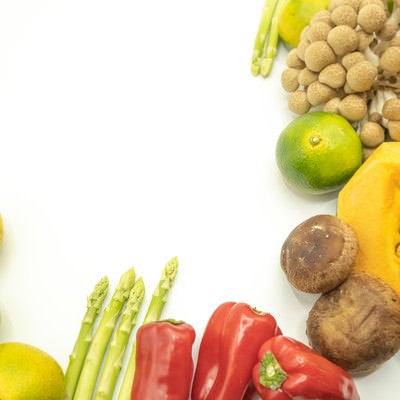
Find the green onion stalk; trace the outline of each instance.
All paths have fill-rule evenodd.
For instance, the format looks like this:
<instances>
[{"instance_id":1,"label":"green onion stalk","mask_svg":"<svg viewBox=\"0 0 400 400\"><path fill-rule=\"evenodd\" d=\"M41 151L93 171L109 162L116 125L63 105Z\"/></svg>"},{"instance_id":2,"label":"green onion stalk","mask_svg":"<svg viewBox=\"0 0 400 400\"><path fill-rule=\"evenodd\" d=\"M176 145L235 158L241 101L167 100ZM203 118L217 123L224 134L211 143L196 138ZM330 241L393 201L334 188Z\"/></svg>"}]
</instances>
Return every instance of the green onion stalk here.
<instances>
[{"instance_id":1,"label":"green onion stalk","mask_svg":"<svg viewBox=\"0 0 400 400\"><path fill-rule=\"evenodd\" d=\"M168 295L177 274L178 268L178 261L177 257L173 257L163 268L159 282L152 295L152 297L144 318L142 324L145 324L159 320L162 314L162 312L167 301ZM123 379L121 385L118 400L129 400L135 372L136 346L136 341L133 341L130 355Z\"/></svg>"},{"instance_id":2,"label":"green onion stalk","mask_svg":"<svg viewBox=\"0 0 400 400\"><path fill-rule=\"evenodd\" d=\"M94 397L95 400L112 400L115 388L123 363L125 353L132 330L136 324L137 316L140 310L145 294L145 287L143 279L139 278L135 283L132 288L124 310L119 323L113 335L107 356L104 362L103 370L101 374L96 393Z\"/></svg>"},{"instance_id":3,"label":"green onion stalk","mask_svg":"<svg viewBox=\"0 0 400 400\"><path fill-rule=\"evenodd\" d=\"M78 383L73 400L90 400L93 395L99 373L107 347L123 308L128 298L136 278L135 270L132 268L122 275L111 299L104 311L99 323L88 351L83 365Z\"/></svg>"},{"instance_id":4,"label":"green onion stalk","mask_svg":"<svg viewBox=\"0 0 400 400\"><path fill-rule=\"evenodd\" d=\"M73 399L76 388L85 358L93 338L94 325L103 306L106 297L108 293L109 281L107 277L103 277L95 286L93 292L87 297L87 310L82 320L80 329L69 360L65 374L66 394L66 399Z\"/></svg>"}]
</instances>

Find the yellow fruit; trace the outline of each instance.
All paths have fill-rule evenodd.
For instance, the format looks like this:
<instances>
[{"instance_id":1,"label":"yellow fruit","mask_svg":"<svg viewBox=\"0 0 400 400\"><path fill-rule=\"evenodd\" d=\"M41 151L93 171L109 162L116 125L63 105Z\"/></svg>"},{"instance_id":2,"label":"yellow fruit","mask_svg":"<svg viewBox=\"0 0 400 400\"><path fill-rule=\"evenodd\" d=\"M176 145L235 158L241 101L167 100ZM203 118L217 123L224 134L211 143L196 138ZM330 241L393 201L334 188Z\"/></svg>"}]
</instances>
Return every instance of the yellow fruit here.
<instances>
[{"instance_id":1,"label":"yellow fruit","mask_svg":"<svg viewBox=\"0 0 400 400\"><path fill-rule=\"evenodd\" d=\"M0 246L2 245L4 237L4 228L2 216L0 214Z\"/></svg>"},{"instance_id":2,"label":"yellow fruit","mask_svg":"<svg viewBox=\"0 0 400 400\"><path fill-rule=\"evenodd\" d=\"M278 23L278 31L281 39L290 47L297 47L298 43L299 43L301 31L308 25L313 15L317 12L328 8L330 0L288 0L281 12Z\"/></svg>"},{"instance_id":3,"label":"yellow fruit","mask_svg":"<svg viewBox=\"0 0 400 400\"><path fill-rule=\"evenodd\" d=\"M353 268L354 272L365 272L378 277L390 285L400 294L400 235L399 230L400 210L398 206L400 197L400 142L385 142L380 145L365 162L338 194L337 215L351 226L358 237L359 245L359 252Z\"/></svg>"},{"instance_id":4,"label":"yellow fruit","mask_svg":"<svg viewBox=\"0 0 400 400\"><path fill-rule=\"evenodd\" d=\"M362 161L362 147L360 139L351 124L344 118L336 114L319 111L315 111L303 115L291 121L280 134L276 146L276 161L279 169L288 184L302 192L310 194L320 194L332 192L340 189L350 178L361 165Z\"/></svg>"},{"instance_id":5,"label":"yellow fruit","mask_svg":"<svg viewBox=\"0 0 400 400\"><path fill-rule=\"evenodd\" d=\"M9 342L0 344L0 400L63 400L65 393L64 373L58 363L49 355L45 352L31 345L17 342Z\"/></svg>"}]
</instances>

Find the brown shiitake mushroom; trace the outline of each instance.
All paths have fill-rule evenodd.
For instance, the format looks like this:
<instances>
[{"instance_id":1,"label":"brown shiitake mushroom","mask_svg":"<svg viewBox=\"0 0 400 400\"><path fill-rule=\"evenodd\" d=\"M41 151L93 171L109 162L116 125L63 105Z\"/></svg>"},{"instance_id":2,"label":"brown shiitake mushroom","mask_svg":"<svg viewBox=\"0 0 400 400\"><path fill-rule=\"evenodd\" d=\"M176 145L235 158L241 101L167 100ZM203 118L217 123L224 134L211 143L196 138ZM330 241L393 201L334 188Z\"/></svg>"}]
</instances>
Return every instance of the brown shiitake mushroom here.
<instances>
[{"instance_id":1,"label":"brown shiitake mushroom","mask_svg":"<svg viewBox=\"0 0 400 400\"><path fill-rule=\"evenodd\" d=\"M306 333L311 347L325 357L354 375L361 375L370 373L397 353L400 348L400 298L393 288L379 279L366 273L352 273L342 284L333 290L322 295L315 303L308 316Z\"/></svg>"},{"instance_id":2,"label":"brown shiitake mushroom","mask_svg":"<svg viewBox=\"0 0 400 400\"><path fill-rule=\"evenodd\" d=\"M309 293L321 293L329 291L336 287L348 277L358 252L358 241L356 235L350 226L336 216L324 214L319 214L306 220L293 229L284 242L281 249L280 264L290 283L299 290Z\"/></svg>"}]
</instances>

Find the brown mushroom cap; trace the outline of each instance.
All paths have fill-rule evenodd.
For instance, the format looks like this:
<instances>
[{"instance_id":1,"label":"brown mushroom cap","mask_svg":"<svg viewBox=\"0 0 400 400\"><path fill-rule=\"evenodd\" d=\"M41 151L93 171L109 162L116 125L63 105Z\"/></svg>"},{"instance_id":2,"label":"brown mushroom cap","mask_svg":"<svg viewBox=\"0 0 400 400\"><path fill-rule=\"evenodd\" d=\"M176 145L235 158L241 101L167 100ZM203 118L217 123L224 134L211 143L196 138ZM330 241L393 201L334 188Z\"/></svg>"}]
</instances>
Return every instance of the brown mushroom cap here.
<instances>
[{"instance_id":1,"label":"brown mushroom cap","mask_svg":"<svg viewBox=\"0 0 400 400\"><path fill-rule=\"evenodd\" d=\"M301 115L305 114L306 113L310 110L311 106L311 105L308 100L306 91L302 90L299 89L291 93L288 100L288 106L289 110L296 114Z\"/></svg>"},{"instance_id":2,"label":"brown mushroom cap","mask_svg":"<svg viewBox=\"0 0 400 400\"><path fill-rule=\"evenodd\" d=\"M396 46L389 46L384 52L381 56L380 60L380 64L383 69L389 72L395 73L400 72L400 48Z\"/></svg>"},{"instance_id":3,"label":"brown mushroom cap","mask_svg":"<svg viewBox=\"0 0 400 400\"><path fill-rule=\"evenodd\" d=\"M361 130L359 136L361 141L364 146L371 148L375 148L385 141L385 132L383 127L379 123L372 121L367 121L362 124Z\"/></svg>"},{"instance_id":4,"label":"brown mushroom cap","mask_svg":"<svg viewBox=\"0 0 400 400\"><path fill-rule=\"evenodd\" d=\"M369 4L362 7L361 8L358 13L357 20L358 23L364 31L369 33L378 32L384 25L386 21L387 17L385 10L382 2L382 5L376 4Z\"/></svg>"},{"instance_id":5,"label":"brown mushroom cap","mask_svg":"<svg viewBox=\"0 0 400 400\"><path fill-rule=\"evenodd\" d=\"M361 61L365 60L365 57L363 53L359 51L356 51L349 53L344 56L343 57L341 61L343 66L346 70L349 70L352 66Z\"/></svg>"},{"instance_id":6,"label":"brown mushroom cap","mask_svg":"<svg viewBox=\"0 0 400 400\"><path fill-rule=\"evenodd\" d=\"M343 86L346 80L346 71L342 64L338 63L327 65L319 74L318 80L322 83L326 84L332 88L339 88Z\"/></svg>"},{"instance_id":7,"label":"brown mushroom cap","mask_svg":"<svg viewBox=\"0 0 400 400\"><path fill-rule=\"evenodd\" d=\"M304 60L307 68L315 72L318 72L328 65L334 63L336 59L335 53L326 41L316 41L309 44L305 49L304 56Z\"/></svg>"},{"instance_id":8,"label":"brown mushroom cap","mask_svg":"<svg viewBox=\"0 0 400 400\"><path fill-rule=\"evenodd\" d=\"M334 97L325 103L325 104L323 108L323 111L337 114L339 113L339 107L341 100L341 98L339 97Z\"/></svg>"},{"instance_id":9,"label":"brown mushroom cap","mask_svg":"<svg viewBox=\"0 0 400 400\"><path fill-rule=\"evenodd\" d=\"M299 85L306 86L308 86L313 82L317 80L318 80L318 73L312 71L305 67L301 70L300 71L297 78L298 80Z\"/></svg>"},{"instance_id":10,"label":"brown mushroom cap","mask_svg":"<svg viewBox=\"0 0 400 400\"><path fill-rule=\"evenodd\" d=\"M330 30L327 37L327 41L333 50L338 56L342 56L346 54L354 51L358 49L359 43L359 37L357 33L354 29L347 25L338 25Z\"/></svg>"},{"instance_id":11,"label":"brown mushroom cap","mask_svg":"<svg viewBox=\"0 0 400 400\"><path fill-rule=\"evenodd\" d=\"M389 120L400 121L400 99L396 97L397 98L391 98L385 101L382 108L382 116L387 119Z\"/></svg>"},{"instance_id":12,"label":"brown mushroom cap","mask_svg":"<svg viewBox=\"0 0 400 400\"><path fill-rule=\"evenodd\" d=\"M358 11L361 1L362 0L331 0L328 6L328 10L332 12L335 8L345 4L345 5L349 5L353 7L356 11Z\"/></svg>"},{"instance_id":13,"label":"brown mushroom cap","mask_svg":"<svg viewBox=\"0 0 400 400\"><path fill-rule=\"evenodd\" d=\"M309 28L306 35L307 40L311 42L322 40L326 40L329 32L332 28L331 25L326 22L322 21L318 21L309 26Z\"/></svg>"},{"instance_id":14,"label":"brown mushroom cap","mask_svg":"<svg viewBox=\"0 0 400 400\"><path fill-rule=\"evenodd\" d=\"M288 53L286 59L286 63L287 67L291 68L300 69L304 68L305 65L303 60L299 59L297 55L296 48L292 48Z\"/></svg>"},{"instance_id":15,"label":"brown mushroom cap","mask_svg":"<svg viewBox=\"0 0 400 400\"><path fill-rule=\"evenodd\" d=\"M332 10L331 14L331 18L335 25L347 25L351 27L351 28L355 28L357 25L357 13L353 7L349 5L345 4L343 4L339 6Z\"/></svg>"},{"instance_id":16,"label":"brown mushroom cap","mask_svg":"<svg viewBox=\"0 0 400 400\"><path fill-rule=\"evenodd\" d=\"M394 141L400 141L400 121L388 121L388 123L387 125L390 138Z\"/></svg>"},{"instance_id":17,"label":"brown mushroom cap","mask_svg":"<svg viewBox=\"0 0 400 400\"><path fill-rule=\"evenodd\" d=\"M296 90L299 86L297 78L299 71L298 69L291 68L287 68L282 71L281 78L281 85L284 90L288 92L292 92Z\"/></svg>"},{"instance_id":18,"label":"brown mushroom cap","mask_svg":"<svg viewBox=\"0 0 400 400\"><path fill-rule=\"evenodd\" d=\"M299 290L309 293L324 293L336 287L348 277L358 252L358 241L356 235L350 226L335 216L322 214L314 216L306 220L293 229L282 246L280 259L281 267L290 283Z\"/></svg>"},{"instance_id":19,"label":"brown mushroom cap","mask_svg":"<svg viewBox=\"0 0 400 400\"><path fill-rule=\"evenodd\" d=\"M342 99L339 105L339 111L340 115L341 115L347 119L352 122L359 121L363 119L367 112L367 105L364 99L360 95L356 94L349 94Z\"/></svg>"},{"instance_id":20,"label":"brown mushroom cap","mask_svg":"<svg viewBox=\"0 0 400 400\"><path fill-rule=\"evenodd\" d=\"M323 9L318 11L311 17L310 24L311 26L313 23L322 21L332 25L331 17L331 13L327 10L325 9Z\"/></svg>"},{"instance_id":21,"label":"brown mushroom cap","mask_svg":"<svg viewBox=\"0 0 400 400\"><path fill-rule=\"evenodd\" d=\"M328 293L323 294L315 303L309 314L306 325L306 331L311 347L322 355L354 375L366 374L371 372L394 355L400 350L400 298L393 288L379 279L365 273L352 273L341 285Z\"/></svg>"},{"instance_id":22,"label":"brown mushroom cap","mask_svg":"<svg viewBox=\"0 0 400 400\"><path fill-rule=\"evenodd\" d=\"M355 64L348 69L346 78L349 86L354 90L358 92L362 92L367 91L371 88L378 74L378 69L371 62L367 60L363 60Z\"/></svg>"},{"instance_id":23,"label":"brown mushroom cap","mask_svg":"<svg viewBox=\"0 0 400 400\"><path fill-rule=\"evenodd\" d=\"M310 84L307 89L307 96L309 103L313 106L321 105L325 103L336 95L336 91L329 86L324 84L319 81L315 81Z\"/></svg>"}]
</instances>

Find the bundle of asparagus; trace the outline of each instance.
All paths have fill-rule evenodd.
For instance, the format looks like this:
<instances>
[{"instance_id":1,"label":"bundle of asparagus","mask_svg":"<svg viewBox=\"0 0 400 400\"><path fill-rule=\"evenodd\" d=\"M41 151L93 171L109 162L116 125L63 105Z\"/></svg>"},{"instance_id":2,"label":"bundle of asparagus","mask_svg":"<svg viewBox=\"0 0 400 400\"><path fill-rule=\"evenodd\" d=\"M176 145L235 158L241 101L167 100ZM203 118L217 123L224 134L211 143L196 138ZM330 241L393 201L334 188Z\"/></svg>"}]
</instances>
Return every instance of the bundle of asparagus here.
<instances>
[{"instance_id":1,"label":"bundle of asparagus","mask_svg":"<svg viewBox=\"0 0 400 400\"><path fill-rule=\"evenodd\" d=\"M136 278L135 268L130 268L121 277L109 302L102 312L109 290L109 279L105 276L96 284L93 291L87 299L87 310L82 320L80 329L72 351L69 358L69 362L65 374L67 400L111 400L116 392L117 382L124 365L126 366L118 395L118 400L129 400L135 369L135 363L136 349L135 340L132 340L130 354L128 350L130 342L145 295L145 286L142 277ZM160 279L154 291L142 324L159 320L167 300L169 291L175 279L178 269L178 260L175 256L163 267Z\"/></svg>"}]
</instances>

